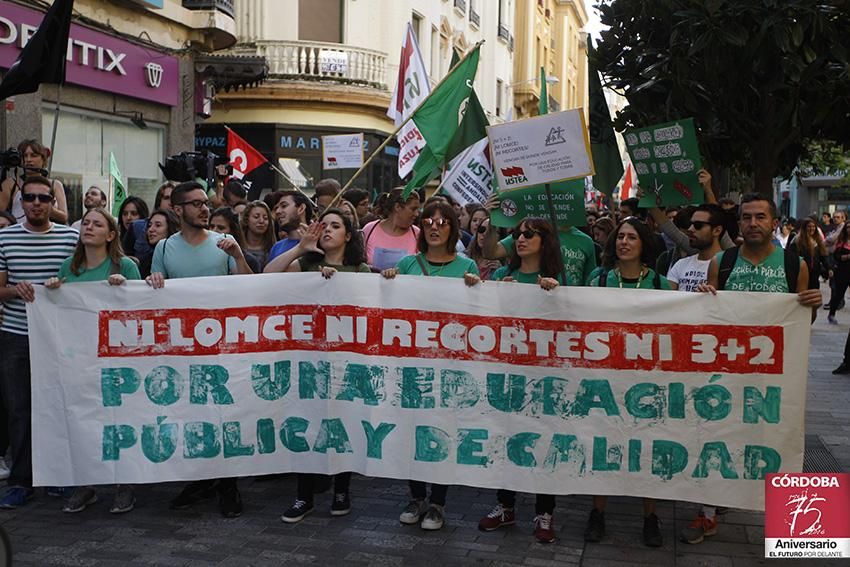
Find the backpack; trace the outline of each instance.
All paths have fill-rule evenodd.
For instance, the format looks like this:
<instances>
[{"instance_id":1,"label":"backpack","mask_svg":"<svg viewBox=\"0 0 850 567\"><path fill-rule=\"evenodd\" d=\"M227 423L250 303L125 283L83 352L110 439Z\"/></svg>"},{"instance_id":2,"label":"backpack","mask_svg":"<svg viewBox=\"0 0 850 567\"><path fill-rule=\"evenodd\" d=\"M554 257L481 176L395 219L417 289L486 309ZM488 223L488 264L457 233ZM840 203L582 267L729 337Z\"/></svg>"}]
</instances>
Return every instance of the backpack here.
<instances>
[{"instance_id":1,"label":"backpack","mask_svg":"<svg viewBox=\"0 0 850 567\"><path fill-rule=\"evenodd\" d=\"M797 283L800 267L800 257L792 250L786 248L784 251L784 267L787 285L790 293L797 293ZM735 247L723 251L719 264L718 281L717 290L724 290L729 277L737 261L739 252L739 247Z\"/></svg>"},{"instance_id":2,"label":"backpack","mask_svg":"<svg viewBox=\"0 0 850 567\"><path fill-rule=\"evenodd\" d=\"M598 287L607 287L607 278L610 271L606 269L602 269L601 274L600 272L598 283ZM660 276L657 271L653 271L653 289L660 290L661 288L660 280Z\"/></svg>"}]
</instances>

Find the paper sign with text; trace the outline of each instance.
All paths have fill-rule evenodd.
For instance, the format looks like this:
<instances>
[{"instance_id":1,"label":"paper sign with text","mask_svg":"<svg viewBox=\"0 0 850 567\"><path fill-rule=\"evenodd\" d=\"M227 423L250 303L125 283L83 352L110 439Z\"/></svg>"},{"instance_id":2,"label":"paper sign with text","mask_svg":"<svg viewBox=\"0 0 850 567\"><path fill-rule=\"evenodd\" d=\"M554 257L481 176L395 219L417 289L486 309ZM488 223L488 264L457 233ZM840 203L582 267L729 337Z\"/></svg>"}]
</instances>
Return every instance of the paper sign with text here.
<instances>
[{"instance_id":1,"label":"paper sign with text","mask_svg":"<svg viewBox=\"0 0 850 567\"><path fill-rule=\"evenodd\" d=\"M549 293L533 285L489 281L469 288L459 279L400 276L390 281L373 274L337 274L327 281L318 272L198 278L167 281L164 290L153 290L140 281L112 287L105 282L66 284L53 292L37 286L35 302L28 304L32 361L33 458L35 485L69 486L155 482L268 474L288 471L326 473L354 471L365 475L551 494L631 495L763 509L765 473L801 470L810 310L800 307L793 294L687 294L661 291L561 287Z\"/></svg>"},{"instance_id":2,"label":"paper sign with text","mask_svg":"<svg viewBox=\"0 0 850 567\"><path fill-rule=\"evenodd\" d=\"M327 170L342 169L353 169L361 167L363 163L363 151L364 147L363 138L363 133L355 134L322 136L323 162L323 169Z\"/></svg>"}]
</instances>

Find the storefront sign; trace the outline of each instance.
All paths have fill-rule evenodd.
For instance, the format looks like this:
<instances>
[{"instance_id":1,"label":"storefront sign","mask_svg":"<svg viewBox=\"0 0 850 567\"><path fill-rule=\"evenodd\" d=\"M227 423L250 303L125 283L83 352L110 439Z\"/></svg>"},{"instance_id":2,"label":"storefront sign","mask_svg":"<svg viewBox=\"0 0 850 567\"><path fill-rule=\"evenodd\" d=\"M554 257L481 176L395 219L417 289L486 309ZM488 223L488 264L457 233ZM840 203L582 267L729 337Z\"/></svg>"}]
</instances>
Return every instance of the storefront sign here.
<instances>
[{"instance_id":1,"label":"storefront sign","mask_svg":"<svg viewBox=\"0 0 850 567\"><path fill-rule=\"evenodd\" d=\"M66 81L70 83L108 92L173 106L179 101L179 63L177 58L149 48L141 46L77 24L72 24L67 50ZM21 51L38 27L45 15L41 12L23 7L4 0L0 0L0 68L8 69L17 59Z\"/></svg>"},{"instance_id":2,"label":"storefront sign","mask_svg":"<svg viewBox=\"0 0 850 567\"><path fill-rule=\"evenodd\" d=\"M338 274L326 281L318 272L178 279L155 291L140 281L112 287L103 282L65 284L55 292L36 285L36 301L27 304L32 349L32 426L34 481L37 486L164 482L288 472L334 473L347 470L374 476L551 494L630 495L763 510L764 478L767 473L800 471L802 463L810 314L791 294L719 292L717 296L646 290L561 287L549 293L534 285L494 282L468 287L455 278L400 276L391 282L373 274Z\"/></svg>"}]
</instances>

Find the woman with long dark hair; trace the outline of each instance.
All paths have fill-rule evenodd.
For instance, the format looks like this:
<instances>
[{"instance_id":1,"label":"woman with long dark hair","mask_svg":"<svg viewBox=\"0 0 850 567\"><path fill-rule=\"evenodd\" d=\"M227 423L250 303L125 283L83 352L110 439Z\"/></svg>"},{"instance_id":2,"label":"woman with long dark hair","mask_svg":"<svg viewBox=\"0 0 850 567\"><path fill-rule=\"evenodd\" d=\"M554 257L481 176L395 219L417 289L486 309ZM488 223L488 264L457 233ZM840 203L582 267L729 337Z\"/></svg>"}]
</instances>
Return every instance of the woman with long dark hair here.
<instances>
[{"instance_id":1,"label":"woman with long dark hair","mask_svg":"<svg viewBox=\"0 0 850 567\"><path fill-rule=\"evenodd\" d=\"M843 302L845 293L850 285L850 222L845 222L842 227L836 240L833 254L834 266L834 288L831 295L828 320L830 324L837 324L837 320L835 314L840 304Z\"/></svg>"},{"instance_id":2,"label":"woman with long dark hair","mask_svg":"<svg viewBox=\"0 0 850 567\"><path fill-rule=\"evenodd\" d=\"M145 233L146 241L150 250L139 259L139 269L142 279L147 278L151 273L153 254L154 249L159 241L167 238L176 233L180 230L180 221L176 214L170 209L156 209L146 220L147 229Z\"/></svg>"},{"instance_id":3,"label":"woman with long dark hair","mask_svg":"<svg viewBox=\"0 0 850 567\"><path fill-rule=\"evenodd\" d=\"M466 250L466 256L476 262L481 279L486 280L491 279L493 272L502 266L502 262L498 260L490 260L484 257L482 248L486 232L489 225L489 218L484 217L483 222L475 224L476 228L475 233Z\"/></svg>"},{"instance_id":4,"label":"woman with long dark hair","mask_svg":"<svg viewBox=\"0 0 850 567\"><path fill-rule=\"evenodd\" d=\"M120 242L118 224L111 214L99 207L88 211L81 219L80 238L72 256L63 263L56 276L44 282L47 289L57 289L61 286L78 282L106 281L111 285L121 285L128 280L140 280L141 276L135 262L124 255ZM63 508L63 512L70 513L80 512L98 500L95 491L91 486L76 487ZM110 513L125 513L133 509L135 501L133 489L131 485L118 485L116 491Z\"/></svg>"},{"instance_id":5,"label":"woman with long dark hair","mask_svg":"<svg viewBox=\"0 0 850 567\"><path fill-rule=\"evenodd\" d=\"M246 205L241 215L241 227L245 241L244 252L253 256L262 269L267 263L271 249L277 241L275 234L274 223L271 211L263 201L256 200Z\"/></svg>"},{"instance_id":6,"label":"woman with long dark hair","mask_svg":"<svg viewBox=\"0 0 850 567\"><path fill-rule=\"evenodd\" d=\"M608 239L603 249L601 261L602 265L592 272L587 282L589 286L652 289L671 289L666 278L656 273L650 266L652 262L654 241L653 236L646 223L635 217L625 217L617 226Z\"/></svg>"},{"instance_id":7,"label":"woman with long dark hair","mask_svg":"<svg viewBox=\"0 0 850 567\"><path fill-rule=\"evenodd\" d=\"M800 230L788 247L805 261L809 269L809 289L819 289L819 277L831 275L826 246L820 233L815 218L807 217L802 220Z\"/></svg>"},{"instance_id":8,"label":"woman with long dark hair","mask_svg":"<svg viewBox=\"0 0 850 567\"><path fill-rule=\"evenodd\" d=\"M119 209L118 216L118 224L122 243L125 236L130 229L133 222L142 219L148 218L149 212L148 207L145 201L139 197L135 196L128 196L122 203Z\"/></svg>"},{"instance_id":9,"label":"woman with long dark hair","mask_svg":"<svg viewBox=\"0 0 850 567\"><path fill-rule=\"evenodd\" d=\"M209 228L211 231L232 236L242 250L245 248L245 238L239 220L238 214L228 207L220 207L210 213L209 222ZM262 273L262 268L257 258L254 255L244 254L246 262L254 273Z\"/></svg>"},{"instance_id":10,"label":"woman with long dark hair","mask_svg":"<svg viewBox=\"0 0 850 567\"><path fill-rule=\"evenodd\" d=\"M391 279L400 274L405 275L434 276L464 279L466 285L472 286L480 282L476 263L470 259L457 254L456 249L460 231L458 217L453 207L443 200L438 200L427 205L423 211L420 221L420 230L417 245L418 253L402 258L395 268L390 268L381 272L384 278ZM421 528L427 530L440 530L444 523L444 510L448 486L432 483L430 498L426 505L427 490L425 482L408 480L412 499L399 517L401 523L410 525L420 523Z\"/></svg>"},{"instance_id":11,"label":"woman with long dark hair","mask_svg":"<svg viewBox=\"0 0 850 567\"><path fill-rule=\"evenodd\" d=\"M496 270L491 279L502 281L515 281L521 283L536 283L548 290L564 284L562 275L564 267L559 242L557 236L548 220L538 217L528 217L522 221L513 233L515 250L507 265Z\"/></svg>"},{"instance_id":12,"label":"woman with long dark hair","mask_svg":"<svg viewBox=\"0 0 850 567\"><path fill-rule=\"evenodd\" d=\"M362 229L368 265L378 271L394 267L401 258L416 252L417 241L419 228L414 225L420 206L420 200L418 192L412 192L405 200L403 196L404 188L398 187L380 196L376 205L383 219L367 223Z\"/></svg>"}]
</instances>

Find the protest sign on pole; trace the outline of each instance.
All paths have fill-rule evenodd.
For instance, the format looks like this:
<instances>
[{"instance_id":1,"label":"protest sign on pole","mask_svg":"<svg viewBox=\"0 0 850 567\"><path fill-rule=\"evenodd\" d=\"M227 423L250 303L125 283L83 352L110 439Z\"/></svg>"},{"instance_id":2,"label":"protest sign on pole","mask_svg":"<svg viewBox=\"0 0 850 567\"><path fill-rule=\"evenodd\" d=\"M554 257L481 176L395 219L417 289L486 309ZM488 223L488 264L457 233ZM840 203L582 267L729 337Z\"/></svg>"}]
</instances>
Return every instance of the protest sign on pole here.
<instances>
[{"instance_id":1,"label":"protest sign on pole","mask_svg":"<svg viewBox=\"0 0 850 567\"><path fill-rule=\"evenodd\" d=\"M364 153L363 133L355 134L322 136L323 165L323 169L327 170L359 168L363 163Z\"/></svg>"},{"instance_id":2,"label":"protest sign on pole","mask_svg":"<svg viewBox=\"0 0 850 567\"><path fill-rule=\"evenodd\" d=\"M495 282L469 288L459 279L401 276L391 281L372 274L337 274L328 281L314 273L169 279L164 290L153 290L140 281L112 287L105 282L66 284L55 291L36 286L36 301L27 304L32 355L32 426L34 477L36 486L143 483L254 475L292 471L330 474L346 470L374 476L552 494L630 495L763 509L765 473L799 471L802 465L810 312L791 294L719 292L718 296L646 290L564 287L548 292L534 286Z\"/></svg>"},{"instance_id":3,"label":"protest sign on pole","mask_svg":"<svg viewBox=\"0 0 850 567\"><path fill-rule=\"evenodd\" d=\"M544 185L518 191L499 192L500 207L491 211L490 221L493 226L510 228L516 226L525 218L530 216L548 218L550 212ZM584 204L585 183L584 178L551 184L552 202L558 226L584 226L586 222L586 216Z\"/></svg>"},{"instance_id":4,"label":"protest sign on pole","mask_svg":"<svg viewBox=\"0 0 850 567\"><path fill-rule=\"evenodd\" d=\"M700 155L693 120L689 118L683 120L637 129L626 130L624 137L643 195L640 202L641 207L675 206L692 203L702 203L704 199L704 192L698 181L697 172L702 168Z\"/></svg>"},{"instance_id":5,"label":"protest sign on pole","mask_svg":"<svg viewBox=\"0 0 850 567\"><path fill-rule=\"evenodd\" d=\"M493 172L488 149L489 141L486 136L471 146L449 163L449 167L441 185L442 189L462 205L473 203L484 203L492 191L492 184Z\"/></svg>"},{"instance_id":6,"label":"protest sign on pole","mask_svg":"<svg viewBox=\"0 0 850 567\"><path fill-rule=\"evenodd\" d=\"M528 187L583 177L594 174L588 135L581 108L487 127L498 185L502 191Z\"/></svg>"}]
</instances>

